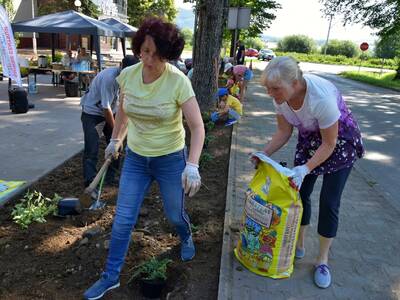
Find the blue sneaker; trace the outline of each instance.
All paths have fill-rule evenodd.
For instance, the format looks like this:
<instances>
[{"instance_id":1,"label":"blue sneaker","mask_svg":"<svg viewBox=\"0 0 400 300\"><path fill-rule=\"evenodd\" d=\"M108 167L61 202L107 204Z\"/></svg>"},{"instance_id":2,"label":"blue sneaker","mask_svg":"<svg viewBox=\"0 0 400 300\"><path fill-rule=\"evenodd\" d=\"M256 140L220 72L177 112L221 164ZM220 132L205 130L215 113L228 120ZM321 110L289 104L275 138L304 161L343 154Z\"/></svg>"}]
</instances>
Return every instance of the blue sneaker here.
<instances>
[{"instance_id":1,"label":"blue sneaker","mask_svg":"<svg viewBox=\"0 0 400 300\"><path fill-rule=\"evenodd\" d=\"M101 278L92 285L84 294L85 299L90 300L94 300L102 298L106 292L112 289L119 287L120 285L119 279L113 280L110 279L108 274L106 273L102 273Z\"/></svg>"},{"instance_id":2,"label":"blue sneaker","mask_svg":"<svg viewBox=\"0 0 400 300\"><path fill-rule=\"evenodd\" d=\"M225 122L225 126L230 126L238 122L237 121L236 119L229 119Z\"/></svg>"},{"instance_id":3,"label":"blue sneaker","mask_svg":"<svg viewBox=\"0 0 400 300\"><path fill-rule=\"evenodd\" d=\"M187 261L192 260L195 255L195 248L191 234L186 240L186 241L181 242L181 257L182 261Z\"/></svg>"},{"instance_id":4,"label":"blue sneaker","mask_svg":"<svg viewBox=\"0 0 400 300\"><path fill-rule=\"evenodd\" d=\"M295 258L299 259L304 258L305 254L305 248L301 249L300 248L296 248L295 251Z\"/></svg>"},{"instance_id":5,"label":"blue sneaker","mask_svg":"<svg viewBox=\"0 0 400 300\"><path fill-rule=\"evenodd\" d=\"M314 274L314 281L316 285L320 288L327 288L330 286L331 282L331 276L329 267L325 264L321 264L316 266Z\"/></svg>"}]
</instances>

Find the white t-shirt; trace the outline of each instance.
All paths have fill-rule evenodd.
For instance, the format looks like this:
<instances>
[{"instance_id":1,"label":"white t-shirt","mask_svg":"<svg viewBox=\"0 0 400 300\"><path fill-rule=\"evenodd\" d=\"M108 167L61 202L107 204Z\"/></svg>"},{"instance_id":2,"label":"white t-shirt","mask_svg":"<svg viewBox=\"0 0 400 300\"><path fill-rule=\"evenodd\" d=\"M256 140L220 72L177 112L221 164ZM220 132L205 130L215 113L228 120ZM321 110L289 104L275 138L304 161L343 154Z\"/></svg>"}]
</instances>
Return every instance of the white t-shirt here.
<instances>
[{"instance_id":1,"label":"white t-shirt","mask_svg":"<svg viewBox=\"0 0 400 300\"><path fill-rule=\"evenodd\" d=\"M273 101L277 114L283 115L288 122L300 130L313 131L321 129L325 129L333 125L339 118L341 114L338 105L338 98L340 98L340 94L336 87L329 81L315 75L307 74L304 77L307 87L304 102L301 108L297 110L292 109L287 102L278 105L275 100Z\"/></svg>"}]
</instances>

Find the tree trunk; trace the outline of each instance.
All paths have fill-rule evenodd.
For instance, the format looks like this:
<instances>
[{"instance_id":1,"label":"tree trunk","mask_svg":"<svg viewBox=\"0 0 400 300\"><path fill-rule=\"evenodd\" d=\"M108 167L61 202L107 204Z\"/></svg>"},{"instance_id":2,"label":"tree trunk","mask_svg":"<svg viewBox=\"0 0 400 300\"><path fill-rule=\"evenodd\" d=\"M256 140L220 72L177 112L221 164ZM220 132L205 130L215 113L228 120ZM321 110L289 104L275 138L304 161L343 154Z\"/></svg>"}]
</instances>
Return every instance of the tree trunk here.
<instances>
[{"instance_id":1,"label":"tree trunk","mask_svg":"<svg viewBox=\"0 0 400 300\"><path fill-rule=\"evenodd\" d=\"M199 104L202 111L208 111L214 105L217 86L218 70L220 59L220 52L222 41L223 25L226 18L227 12L226 8L228 4L228 0L198 0L196 5L197 13L197 27L195 33L195 47L193 51L193 72L192 83Z\"/></svg>"}]
</instances>

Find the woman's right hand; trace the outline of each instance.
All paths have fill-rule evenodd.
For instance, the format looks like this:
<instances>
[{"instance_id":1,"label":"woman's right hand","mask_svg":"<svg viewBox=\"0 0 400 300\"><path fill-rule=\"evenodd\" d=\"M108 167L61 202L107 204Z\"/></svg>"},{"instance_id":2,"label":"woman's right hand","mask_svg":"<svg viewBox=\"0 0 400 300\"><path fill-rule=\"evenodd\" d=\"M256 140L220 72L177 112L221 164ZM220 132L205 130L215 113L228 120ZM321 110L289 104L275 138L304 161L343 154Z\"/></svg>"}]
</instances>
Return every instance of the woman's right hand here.
<instances>
[{"instance_id":1,"label":"woman's right hand","mask_svg":"<svg viewBox=\"0 0 400 300\"><path fill-rule=\"evenodd\" d=\"M120 140L118 139L110 139L110 141L105 150L105 159L107 159L111 156L115 159L117 159L119 154L119 144Z\"/></svg>"}]
</instances>

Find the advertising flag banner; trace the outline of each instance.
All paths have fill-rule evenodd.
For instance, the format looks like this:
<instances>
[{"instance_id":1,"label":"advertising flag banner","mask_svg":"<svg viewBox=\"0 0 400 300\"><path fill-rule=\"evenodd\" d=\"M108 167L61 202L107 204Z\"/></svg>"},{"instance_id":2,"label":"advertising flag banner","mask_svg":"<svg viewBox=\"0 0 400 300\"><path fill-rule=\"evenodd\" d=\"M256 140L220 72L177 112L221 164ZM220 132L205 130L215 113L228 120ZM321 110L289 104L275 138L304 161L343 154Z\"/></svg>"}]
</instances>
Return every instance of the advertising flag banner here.
<instances>
[{"instance_id":1,"label":"advertising flag banner","mask_svg":"<svg viewBox=\"0 0 400 300\"><path fill-rule=\"evenodd\" d=\"M22 86L21 76L19 67L17 54L14 37L9 20L7 13L4 8L4 7L0 5L0 53L2 68L3 75L10 78L16 82L18 86Z\"/></svg>"}]
</instances>

